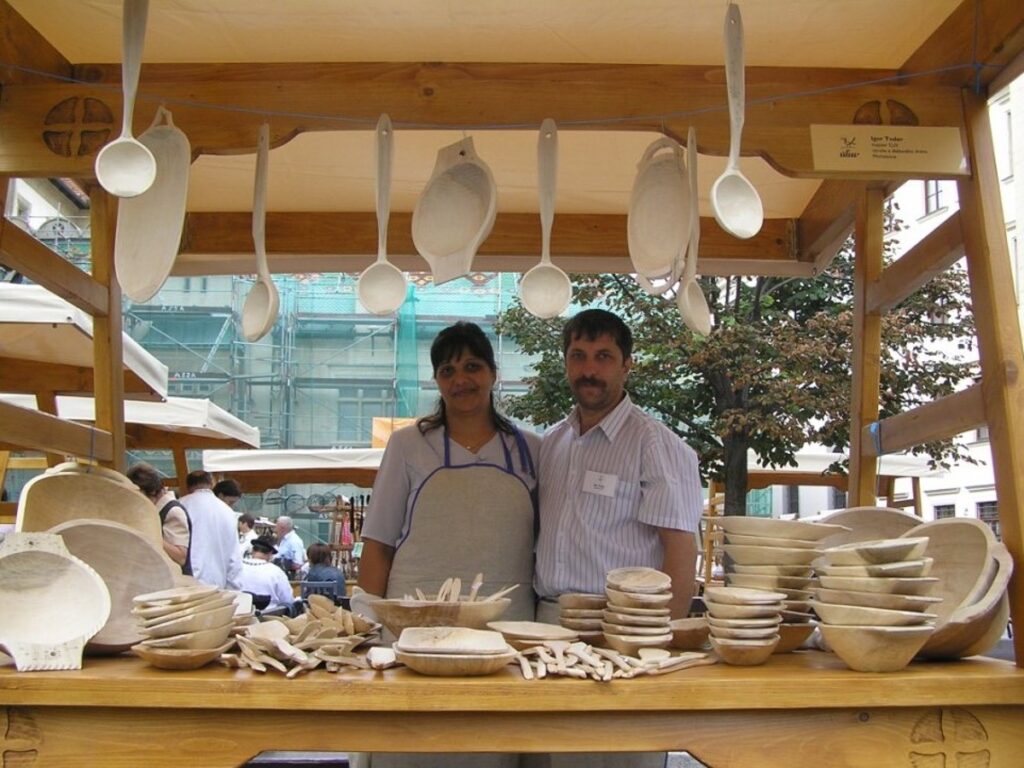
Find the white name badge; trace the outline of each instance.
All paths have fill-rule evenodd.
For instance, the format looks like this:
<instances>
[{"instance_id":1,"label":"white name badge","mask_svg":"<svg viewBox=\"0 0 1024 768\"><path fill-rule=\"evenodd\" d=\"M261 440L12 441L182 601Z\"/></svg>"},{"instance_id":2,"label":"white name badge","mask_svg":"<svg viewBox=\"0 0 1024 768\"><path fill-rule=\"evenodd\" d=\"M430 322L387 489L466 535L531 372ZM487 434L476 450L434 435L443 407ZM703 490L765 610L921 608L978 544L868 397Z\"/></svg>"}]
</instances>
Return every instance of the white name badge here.
<instances>
[{"instance_id":1,"label":"white name badge","mask_svg":"<svg viewBox=\"0 0 1024 768\"><path fill-rule=\"evenodd\" d=\"M603 496L612 497L615 495L618 479L616 475L602 473L591 471L587 471L584 476L583 487L584 492Z\"/></svg>"}]
</instances>

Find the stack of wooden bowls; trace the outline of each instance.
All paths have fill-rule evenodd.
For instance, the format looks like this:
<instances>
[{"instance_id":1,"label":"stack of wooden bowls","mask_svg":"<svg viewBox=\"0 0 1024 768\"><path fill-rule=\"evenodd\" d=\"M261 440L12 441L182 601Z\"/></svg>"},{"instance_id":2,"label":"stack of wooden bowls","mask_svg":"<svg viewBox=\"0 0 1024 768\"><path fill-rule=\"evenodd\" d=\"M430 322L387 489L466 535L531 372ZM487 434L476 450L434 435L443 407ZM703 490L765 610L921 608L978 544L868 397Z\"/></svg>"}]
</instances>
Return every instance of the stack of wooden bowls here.
<instances>
[{"instance_id":1,"label":"stack of wooden bowls","mask_svg":"<svg viewBox=\"0 0 1024 768\"><path fill-rule=\"evenodd\" d=\"M713 650L729 665L751 666L764 663L774 651L780 641L779 630L785 595L779 592L738 587L706 587L704 599L709 614L710 640Z\"/></svg>"},{"instance_id":2,"label":"stack of wooden bowls","mask_svg":"<svg viewBox=\"0 0 1024 768\"><path fill-rule=\"evenodd\" d=\"M234 639L228 639L234 629L235 595L207 586L191 586L171 589L135 596L132 612L138 619L145 639L130 648L135 654L154 666L166 669L195 669L213 661L234 644Z\"/></svg>"},{"instance_id":3,"label":"stack of wooden bowls","mask_svg":"<svg viewBox=\"0 0 1024 768\"><path fill-rule=\"evenodd\" d=\"M602 625L607 599L605 595L582 593L567 593L559 596L558 600L560 611L559 622L564 627L578 632L580 640L589 644L593 644L603 640Z\"/></svg>"},{"instance_id":4,"label":"stack of wooden bowls","mask_svg":"<svg viewBox=\"0 0 1024 768\"><path fill-rule=\"evenodd\" d=\"M927 611L941 600L927 595L939 580L928 576L933 561L924 554L928 544L928 537L902 537L850 543L826 549L821 559L814 563L821 586L815 590L814 610L821 620L821 632L827 644L852 670L877 672L892 671L905 667L933 633L936 615Z\"/></svg>"},{"instance_id":5,"label":"stack of wooden bowls","mask_svg":"<svg viewBox=\"0 0 1024 768\"><path fill-rule=\"evenodd\" d=\"M673 637L670 625L671 578L666 574L651 568L635 567L610 570L606 577L606 590L607 600L601 625L605 645L627 655L636 656L640 648L666 648L672 641Z\"/></svg>"},{"instance_id":6,"label":"stack of wooden bowls","mask_svg":"<svg viewBox=\"0 0 1024 768\"><path fill-rule=\"evenodd\" d=\"M728 586L772 591L784 595L781 613L780 640L775 649L776 653L789 652L799 647L814 631L809 602L817 585L810 563L821 554L817 543L824 538L845 531L843 527L796 521L747 517L711 517L712 532L725 556L725 581Z\"/></svg>"}]
</instances>

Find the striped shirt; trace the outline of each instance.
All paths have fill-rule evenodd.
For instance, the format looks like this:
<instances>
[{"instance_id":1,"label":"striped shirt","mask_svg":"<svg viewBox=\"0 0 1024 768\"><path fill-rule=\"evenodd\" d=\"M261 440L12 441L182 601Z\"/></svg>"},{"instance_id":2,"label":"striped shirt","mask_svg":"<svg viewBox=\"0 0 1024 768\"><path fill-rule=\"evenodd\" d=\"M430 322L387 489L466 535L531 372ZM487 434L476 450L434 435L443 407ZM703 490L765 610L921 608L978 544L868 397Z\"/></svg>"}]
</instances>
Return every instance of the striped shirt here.
<instances>
[{"instance_id":1,"label":"striped shirt","mask_svg":"<svg viewBox=\"0 0 1024 768\"><path fill-rule=\"evenodd\" d=\"M553 597L566 592L603 593L608 569L635 566L662 567L664 553L657 528L697 531L703 504L696 453L669 429L633 405L628 395L598 424L580 436L578 409L544 435L540 452L540 532L537 547L535 587L539 597Z\"/></svg>"}]
</instances>

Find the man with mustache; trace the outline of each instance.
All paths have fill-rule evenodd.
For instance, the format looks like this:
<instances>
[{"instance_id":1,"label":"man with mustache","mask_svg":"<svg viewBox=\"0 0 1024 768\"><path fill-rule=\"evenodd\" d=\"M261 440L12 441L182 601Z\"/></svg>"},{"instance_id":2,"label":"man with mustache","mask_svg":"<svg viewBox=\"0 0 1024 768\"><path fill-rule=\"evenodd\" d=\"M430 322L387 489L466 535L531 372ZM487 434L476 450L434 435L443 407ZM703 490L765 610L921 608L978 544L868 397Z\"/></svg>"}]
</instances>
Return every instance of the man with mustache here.
<instances>
[{"instance_id":1,"label":"man with mustache","mask_svg":"<svg viewBox=\"0 0 1024 768\"><path fill-rule=\"evenodd\" d=\"M576 402L574 410L544 435L540 451L540 527L534 585L539 598L537 621L559 624L558 595L573 592L604 594L607 571L620 567L647 566L664 572L672 578L671 618L686 617L694 587L697 546L695 535L704 505L696 453L668 428L639 409L624 390L632 364L632 333L617 315L597 308L578 313L562 328L566 375ZM551 755L552 765L664 765L665 755L585 755Z\"/></svg>"}]
</instances>

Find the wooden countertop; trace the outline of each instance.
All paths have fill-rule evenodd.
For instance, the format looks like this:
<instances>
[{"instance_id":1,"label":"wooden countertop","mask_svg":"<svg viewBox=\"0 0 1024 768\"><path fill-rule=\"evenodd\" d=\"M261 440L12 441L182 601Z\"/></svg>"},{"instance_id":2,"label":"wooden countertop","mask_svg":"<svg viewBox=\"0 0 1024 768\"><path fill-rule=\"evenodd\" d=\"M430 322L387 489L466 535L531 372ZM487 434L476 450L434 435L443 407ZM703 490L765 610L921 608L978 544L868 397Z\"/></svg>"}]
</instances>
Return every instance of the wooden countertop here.
<instances>
[{"instance_id":1,"label":"wooden countertop","mask_svg":"<svg viewBox=\"0 0 1024 768\"><path fill-rule=\"evenodd\" d=\"M878 674L853 672L832 654L812 651L774 656L767 665L755 667L734 667L721 664L659 676L601 683L565 678L525 681L514 666L490 676L454 678L426 677L403 668L383 672L349 671L333 674L320 669L289 681L277 673L258 674L249 670L234 670L215 664L193 671L159 671L134 657L87 658L82 670L17 673L12 667L0 668L0 704L10 705L222 709L325 711L352 708L354 701L362 712L474 711L478 712L655 711L777 710L815 708L1024 705L1024 670L1008 662L981 657L948 663L915 663L901 672Z\"/></svg>"}]
</instances>

